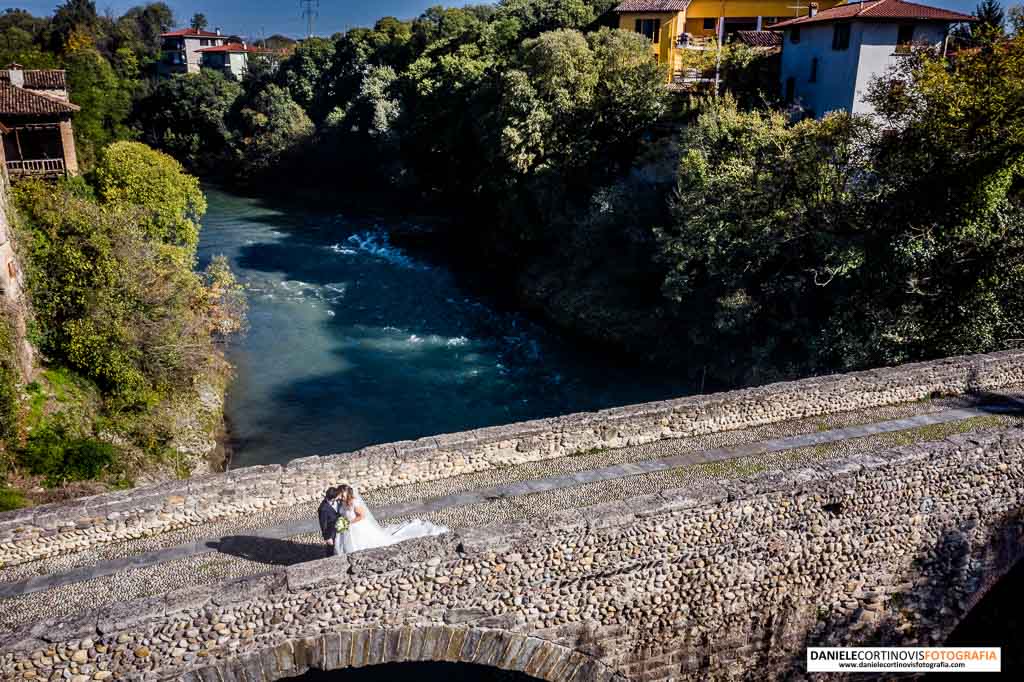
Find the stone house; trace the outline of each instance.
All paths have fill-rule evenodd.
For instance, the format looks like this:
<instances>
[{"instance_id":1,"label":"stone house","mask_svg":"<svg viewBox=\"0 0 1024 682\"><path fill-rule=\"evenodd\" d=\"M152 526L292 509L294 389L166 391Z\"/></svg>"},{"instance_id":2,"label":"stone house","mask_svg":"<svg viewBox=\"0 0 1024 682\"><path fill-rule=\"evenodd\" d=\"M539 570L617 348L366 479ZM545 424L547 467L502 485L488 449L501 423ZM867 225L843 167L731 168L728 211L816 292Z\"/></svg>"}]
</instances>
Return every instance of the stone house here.
<instances>
[{"instance_id":1,"label":"stone house","mask_svg":"<svg viewBox=\"0 0 1024 682\"><path fill-rule=\"evenodd\" d=\"M772 25L770 29L784 33L780 77L786 103L798 105L811 115L819 117L831 111L842 110L857 114L870 114L874 109L864 99L873 80L889 71L917 47L928 47L944 51L951 24L977 21L974 17L949 10L898 0L875 0L843 5Z\"/></svg>"},{"instance_id":2,"label":"stone house","mask_svg":"<svg viewBox=\"0 0 1024 682\"><path fill-rule=\"evenodd\" d=\"M0 70L0 133L3 139L0 152L6 173L12 179L28 176L55 177L78 174L77 158L71 116L80 109L69 101L65 72L58 70L23 70L20 65L13 64L4 70Z\"/></svg>"},{"instance_id":3,"label":"stone house","mask_svg":"<svg viewBox=\"0 0 1024 682\"><path fill-rule=\"evenodd\" d=\"M189 73L198 73L202 65L202 56L200 51L205 48L221 46L227 44L227 38L221 34L220 28L213 32L189 28L185 28L161 34L162 44L162 52L160 61L158 65L158 75L162 77L169 77L174 74Z\"/></svg>"}]
</instances>

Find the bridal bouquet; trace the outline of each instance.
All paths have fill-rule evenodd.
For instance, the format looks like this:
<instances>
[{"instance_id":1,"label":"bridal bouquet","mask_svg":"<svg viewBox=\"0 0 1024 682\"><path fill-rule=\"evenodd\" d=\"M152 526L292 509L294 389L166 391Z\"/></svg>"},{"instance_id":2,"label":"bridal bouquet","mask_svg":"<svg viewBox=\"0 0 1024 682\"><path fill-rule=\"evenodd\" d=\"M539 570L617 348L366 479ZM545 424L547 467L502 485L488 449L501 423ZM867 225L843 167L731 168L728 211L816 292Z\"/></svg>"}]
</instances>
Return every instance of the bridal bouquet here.
<instances>
[{"instance_id":1,"label":"bridal bouquet","mask_svg":"<svg viewBox=\"0 0 1024 682\"><path fill-rule=\"evenodd\" d=\"M338 518L336 525L336 530L338 534L342 534L348 531L350 527L350 521L344 515Z\"/></svg>"}]
</instances>

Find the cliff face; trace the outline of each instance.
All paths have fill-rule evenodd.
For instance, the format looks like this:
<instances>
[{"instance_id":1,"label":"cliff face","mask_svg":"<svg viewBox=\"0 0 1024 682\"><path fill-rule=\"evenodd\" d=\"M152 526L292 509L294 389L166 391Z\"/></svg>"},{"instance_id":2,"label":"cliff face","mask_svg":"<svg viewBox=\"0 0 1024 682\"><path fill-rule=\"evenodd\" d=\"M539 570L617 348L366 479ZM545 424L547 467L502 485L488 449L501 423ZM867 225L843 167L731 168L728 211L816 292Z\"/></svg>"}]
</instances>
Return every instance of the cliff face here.
<instances>
[{"instance_id":1,"label":"cliff face","mask_svg":"<svg viewBox=\"0 0 1024 682\"><path fill-rule=\"evenodd\" d=\"M19 263L13 232L10 228L7 214L8 204L8 189L6 182L0 181L0 315L9 316L14 333L15 361L23 377L27 379L32 372L33 358L33 350L27 339L26 327L28 315L22 273Z\"/></svg>"}]
</instances>

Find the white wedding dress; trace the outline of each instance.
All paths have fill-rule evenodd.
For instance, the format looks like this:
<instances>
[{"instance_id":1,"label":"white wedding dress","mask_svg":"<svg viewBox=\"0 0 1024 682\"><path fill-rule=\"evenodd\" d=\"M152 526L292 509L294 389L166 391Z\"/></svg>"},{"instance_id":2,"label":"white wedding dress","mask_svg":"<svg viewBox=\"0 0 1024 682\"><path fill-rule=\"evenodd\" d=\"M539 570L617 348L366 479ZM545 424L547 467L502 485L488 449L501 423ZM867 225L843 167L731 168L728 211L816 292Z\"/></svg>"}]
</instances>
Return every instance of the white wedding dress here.
<instances>
[{"instance_id":1,"label":"white wedding dress","mask_svg":"<svg viewBox=\"0 0 1024 682\"><path fill-rule=\"evenodd\" d=\"M447 527L437 525L425 520L417 519L401 524L382 526L377 522L369 508L357 493L352 506L344 510L344 515L350 522L349 530L343 533L338 533L335 538L335 553L339 555L387 546L415 538L440 535L449 532ZM357 506L363 510L364 517L360 522L355 522Z\"/></svg>"}]
</instances>

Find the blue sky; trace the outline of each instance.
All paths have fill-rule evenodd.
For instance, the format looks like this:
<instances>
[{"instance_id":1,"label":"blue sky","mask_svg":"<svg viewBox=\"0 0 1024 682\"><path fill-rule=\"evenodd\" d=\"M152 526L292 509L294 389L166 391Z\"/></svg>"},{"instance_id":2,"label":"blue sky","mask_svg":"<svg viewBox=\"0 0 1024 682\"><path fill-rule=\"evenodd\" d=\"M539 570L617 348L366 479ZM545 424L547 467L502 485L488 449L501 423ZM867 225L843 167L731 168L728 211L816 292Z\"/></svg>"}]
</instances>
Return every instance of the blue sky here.
<instances>
[{"instance_id":1,"label":"blue sky","mask_svg":"<svg viewBox=\"0 0 1024 682\"><path fill-rule=\"evenodd\" d=\"M195 11L207 15L211 27L220 26L225 32L248 36L278 33L298 37L305 34L305 23L300 15L299 0L165 0L174 11L179 24L184 25ZM371 25L378 17L392 15L401 18L412 18L431 5L441 4L451 6L469 4L461 0L320 0L320 15L316 24L316 34L329 35L353 26ZM55 0L0 0L0 6L23 8L37 15L48 15L62 2ZM970 13L979 0L916 0L923 3ZM97 7L101 12L110 9L115 15L134 5L143 4L145 0L97 0Z\"/></svg>"}]
</instances>

